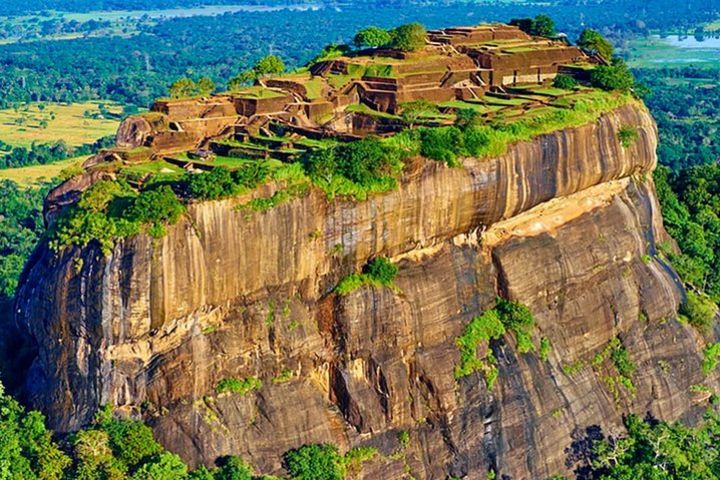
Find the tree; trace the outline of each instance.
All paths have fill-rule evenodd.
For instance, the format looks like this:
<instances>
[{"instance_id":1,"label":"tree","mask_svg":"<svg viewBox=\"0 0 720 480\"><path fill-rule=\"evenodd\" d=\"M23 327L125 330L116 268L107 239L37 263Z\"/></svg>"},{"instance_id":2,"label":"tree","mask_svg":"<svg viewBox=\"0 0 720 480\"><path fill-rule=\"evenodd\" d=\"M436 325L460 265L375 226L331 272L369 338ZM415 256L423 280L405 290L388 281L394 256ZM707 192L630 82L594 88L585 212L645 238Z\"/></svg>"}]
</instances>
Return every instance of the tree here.
<instances>
[{"instance_id":1,"label":"tree","mask_svg":"<svg viewBox=\"0 0 720 480\"><path fill-rule=\"evenodd\" d=\"M623 61L618 59L612 65L608 66L602 65L595 67L591 73L591 84L598 88L609 91L615 90L627 92L631 90L635 83L634 76L627 66Z\"/></svg>"},{"instance_id":2,"label":"tree","mask_svg":"<svg viewBox=\"0 0 720 480\"><path fill-rule=\"evenodd\" d=\"M260 78L284 73L285 69L284 62L278 56L272 55L267 55L259 60L252 68L241 73L229 81L228 86L229 90L234 91L238 90L250 83Z\"/></svg>"},{"instance_id":3,"label":"tree","mask_svg":"<svg viewBox=\"0 0 720 480\"><path fill-rule=\"evenodd\" d=\"M167 452L165 452L158 455L151 460L141 465L131 478L133 480L175 480L185 478L188 472L187 467L177 455Z\"/></svg>"},{"instance_id":4,"label":"tree","mask_svg":"<svg viewBox=\"0 0 720 480\"><path fill-rule=\"evenodd\" d=\"M546 15L541 14L536 16L533 23L533 35L547 37L551 37L557 34L555 22L552 18Z\"/></svg>"},{"instance_id":5,"label":"tree","mask_svg":"<svg viewBox=\"0 0 720 480\"><path fill-rule=\"evenodd\" d=\"M258 78L272 75L278 75L284 73L285 69L284 62L278 56L272 55L267 55L259 60L253 68L253 70Z\"/></svg>"},{"instance_id":6,"label":"tree","mask_svg":"<svg viewBox=\"0 0 720 480\"><path fill-rule=\"evenodd\" d=\"M396 49L408 52L418 50L426 45L427 32L424 26L418 23L412 23L397 27L390 32L391 38L391 46Z\"/></svg>"},{"instance_id":7,"label":"tree","mask_svg":"<svg viewBox=\"0 0 720 480\"><path fill-rule=\"evenodd\" d=\"M577 42L577 45L590 54L597 54L609 62L612 59L614 50L613 45L598 32L591 29L584 29Z\"/></svg>"},{"instance_id":8,"label":"tree","mask_svg":"<svg viewBox=\"0 0 720 480\"><path fill-rule=\"evenodd\" d=\"M284 455L284 464L293 479L298 480L343 480L345 475L345 469L342 456L340 455L336 446L328 444L314 444L304 446L288 452Z\"/></svg>"},{"instance_id":9,"label":"tree","mask_svg":"<svg viewBox=\"0 0 720 480\"><path fill-rule=\"evenodd\" d=\"M218 462L219 468L213 472L215 480L252 480L254 473L252 467L245 462L240 457L234 456L222 457Z\"/></svg>"},{"instance_id":10,"label":"tree","mask_svg":"<svg viewBox=\"0 0 720 480\"><path fill-rule=\"evenodd\" d=\"M353 42L358 48L368 47L373 48L384 46L389 44L392 40L391 34L387 30L377 27L372 26L359 31L355 36Z\"/></svg>"},{"instance_id":11,"label":"tree","mask_svg":"<svg viewBox=\"0 0 720 480\"><path fill-rule=\"evenodd\" d=\"M203 77L197 82L196 86L197 94L201 96L207 96L213 93L215 89L215 83L211 79L207 77Z\"/></svg>"},{"instance_id":12,"label":"tree","mask_svg":"<svg viewBox=\"0 0 720 480\"><path fill-rule=\"evenodd\" d=\"M406 124L411 128L423 117L426 116L439 113L438 107L434 104L425 100L420 99L400 104L401 110L400 116Z\"/></svg>"},{"instance_id":13,"label":"tree","mask_svg":"<svg viewBox=\"0 0 720 480\"><path fill-rule=\"evenodd\" d=\"M184 98L194 96L196 91L196 86L195 82L191 78L184 77L177 80L170 86L169 93L172 98Z\"/></svg>"},{"instance_id":14,"label":"tree","mask_svg":"<svg viewBox=\"0 0 720 480\"><path fill-rule=\"evenodd\" d=\"M540 14L533 19L531 18L519 18L510 20L510 25L516 26L529 35L538 36L551 37L557 34L554 20L550 17L546 15Z\"/></svg>"}]
</instances>

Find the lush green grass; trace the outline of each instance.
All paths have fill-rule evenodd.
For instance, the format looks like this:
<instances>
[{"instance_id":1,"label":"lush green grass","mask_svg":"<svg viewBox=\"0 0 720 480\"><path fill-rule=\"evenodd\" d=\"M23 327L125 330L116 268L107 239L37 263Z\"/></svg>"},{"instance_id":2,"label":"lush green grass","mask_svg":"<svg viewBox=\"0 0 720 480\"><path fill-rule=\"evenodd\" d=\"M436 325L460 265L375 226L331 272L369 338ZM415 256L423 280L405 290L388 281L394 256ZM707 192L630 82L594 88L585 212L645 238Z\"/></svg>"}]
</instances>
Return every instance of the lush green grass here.
<instances>
[{"instance_id":1,"label":"lush green grass","mask_svg":"<svg viewBox=\"0 0 720 480\"><path fill-rule=\"evenodd\" d=\"M50 143L62 140L70 146L79 146L87 143L91 143L102 137L115 134L119 125L119 121L115 119L108 119L86 118L83 113L88 112L95 114L99 113L98 107L99 103L103 103L112 111L119 113L120 107L109 102L87 102L74 104L36 103L14 109L0 110L0 140L15 146L29 147L33 142L44 143Z\"/></svg>"},{"instance_id":2,"label":"lush green grass","mask_svg":"<svg viewBox=\"0 0 720 480\"><path fill-rule=\"evenodd\" d=\"M11 180L23 187L31 187L39 184L46 180L62 176L63 171L68 171L75 167L80 168L81 164L88 158L86 156L69 159L44 165L35 165L26 167L10 169L0 169L0 180Z\"/></svg>"}]
</instances>

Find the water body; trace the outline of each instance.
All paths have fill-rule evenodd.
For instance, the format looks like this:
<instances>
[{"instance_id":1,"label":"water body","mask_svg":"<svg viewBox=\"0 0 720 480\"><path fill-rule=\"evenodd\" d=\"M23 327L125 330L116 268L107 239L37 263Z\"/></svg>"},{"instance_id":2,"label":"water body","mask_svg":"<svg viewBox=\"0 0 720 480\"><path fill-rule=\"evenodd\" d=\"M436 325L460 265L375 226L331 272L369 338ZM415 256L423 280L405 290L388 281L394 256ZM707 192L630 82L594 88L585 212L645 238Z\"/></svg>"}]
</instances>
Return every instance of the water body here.
<instances>
[{"instance_id":1,"label":"water body","mask_svg":"<svg viewBox=\"0 0 720 480\"><path fill-rule=\"evenodd\" d=\"M672 35L663 38L656 36L659 39L673 47L685 49L717 50L720 54L720 38L706 37L701 41L693 36L682 37L678 35Z\"/></svg>"},{"instance_id":2,"label":"water body","mask_svg":"<svg viewBox=\"0 0 720 480\"><path fill-rule=\"evenodd\" d=\"M68 20L75 20L81 22L85 22L91 20L117 20L123 18L139 18L144 16L155 19L200 16L212 16L240 12L268 12L284 10L307 11L322 8L320 5L308 4L300 4L296 5L282 5L278 6L260 5L212 5L190 8L180 8L160 10L128 10L100 11L84 13L73 13L55 12Z\"/></svg>"}]
</instances>

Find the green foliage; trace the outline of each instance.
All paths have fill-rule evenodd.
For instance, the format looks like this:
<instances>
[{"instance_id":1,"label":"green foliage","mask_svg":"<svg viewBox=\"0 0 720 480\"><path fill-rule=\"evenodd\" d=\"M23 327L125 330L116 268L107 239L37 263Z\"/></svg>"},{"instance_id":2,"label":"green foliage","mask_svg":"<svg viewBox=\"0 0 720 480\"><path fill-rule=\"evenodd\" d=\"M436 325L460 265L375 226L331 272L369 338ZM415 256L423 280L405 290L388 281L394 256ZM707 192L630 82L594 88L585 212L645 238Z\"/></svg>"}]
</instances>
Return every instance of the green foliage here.
<instances>
[{"instance_id":1,"label":"green foliage","mask_svg":"<svg viewBox=\"0 0 720 480\"><path fill-rule=\"evenodd\" d=\"M698 294L688 289L686 298L680 308L680 314L684 316L688 321L692 325L702 333L709 332L713 324L718 310L717 306L710 298L703 294Z\"/></svg>"},{"instance_id":2,"label":"green foliage","mask_svg":"<svg viewBox=\"0 0 720 480\"><path fill-rule=\"evenodd\" d=\"M460 363L455 369L455 377L458 379L478 371L483 372L488 389L492 389L498 374L495 357L488 347L485 358L478 358L477 349L482 343L501 338L508 331L513 332L516 336L519 353L527 353L535 349L532 339L531 332L535 325L533 317L529 309L518 302L510 302L498 296L495 308L486 311L480 316L475 318L466 327L462 335L455 340L460 352ZM545 347L549 350L549 341Z\"/></svg>"},{"instance_id":3,"label":"green foliage","mask_svg":"<svg viewBox=\"0 0 720 480\"><path fill-rule=\"evenodd\" d=\"M243 192L244 190L251 189L266 181L269 174L269 170L265 162L248 162L232 172L224 167L217 167L206 173L186 174L185 181L189 195L193 198L204 200L214 200L233 196Z\"/></svg>"},{"instance_id":4,"label":"green foliage","mask_svg":"<svg viewBox=\"0 0 720 480\"><path fill-rule=\"evenodd\" d=\"M319 62L330 60L340 57L349 53L351 49L348 45L342 44L334 44L334 43L325 46L322 51L309 62L307 66L311 66Z\"/></svg>"},{"instance_id":5,"label":"green foliage","mask_svg":"<svg viewBox=\"0 0 720 480\"><path fill-rule=\"evenodd\" d=\"M404 122L411 128L420 120L425 117L440 113L437 105L426 100L421 99L402 103L400 104L401 110L400 115Z\"/></svg>"},{"instance_id":6,"label":"green foliage","mask_svg":"<svg viewBox=\"0 0 720 480\"><path fill-rule=\"evenodd\" d=\"M342 461L346 468L348 476L351 478L355 478L356 474L360 472L364 463L373 459L379 454L377 448L371 447L357 447L348 451L343 458Z\"/></svg>"},{"instance_id":7,"label":"green foliage","mask_svg":"<svg viewBox=\"0 0 720 480\"><path fill-rule=\"evenodd\" d=\"M614 50L613 45L598 32L591 29L586 29L582 31L582 32L576 44L590 54L598 54L606 60L609 61L613 58L613 54Z\"/></svg>"},{"instance_id":8,"label":"green foliage","mask_svg":"<svg viewBox=\"0 0 720 480\"><path fill-rule=\"evenodd\" d=\"M275 55L269 55L260 59L253 68L254 72L259 77L283 74L285 70L285 65L282 59Z\"/></svg>"},{"instance_id":9,"label":"green foliage","mask_svg":"<svg viewBox=\"0 0 720 480\"><path fill-rule=\"evenodd\" d=\"M438 161L442 161L450 166L458 166L457 155L464 153L464 138L463 133L458 127L441 127L439 128L424 128L420 130L421 138L421 153L424 157Z\"/></svg>"},{"instance_id":10,"label":"green foliage","mask_svg":"<svg viewBox=\"0 0 720 480\"><path fill-rule=\"evenodd\" d=\"M44 225L42 216L43 200L52 184L46 183L37 189L23 189L13 182L8 180L0 181L0 301L13 296L26 259L30 256L44 230Z\"/></svg>"},{"instance_id":11,"label":"green foliage","mask_svg":"<svg viewBox=\"0 0 720 480\"><path fill-rule=\"evenodd\" d=\"M720 165L707 165L688 168L677 175L670 175L668 168L660 166L655 172L654 178L662 210L665 226L670 234L677 242L681 252L677 252L668 245L660 245L661 250L672 263L684 282L693 286L695 291L704 292L715 302L720 301L720 258L714 253L720 251L720 221L718 217L720 208ZM701 326L707 323L699 317L696 324Z\"/></svg>"},{"instance_id":12,"label":"green foliage","mask_svg":"<svg viewBox=\"0 0 720 480\"><path fill-rule=\"evenodd\" d=\"M573 90L577 88L578 84L577 80L573 76L563 74L559 74L553 81L553 85L554 87L566 90Z\"/></svg>"},{"instance_id":13,"label":"green foliage","mask_svg":"<svg viewBox=\"0 0 720 480\"><path fill-rule=\"evenodd\" d=\"M202 96L208 96L214 92L215 88L215 84L211 79L204 77L196 82L186 76L177 80L170 86L169 91L170 96L177 99L184 98L188 98Z\"/></svg>"},{"instance_id":14,"label":"green foliage","mask_svg":"<svg viewBox=\"0 0 720 480\"><path fill-rule=\"evenodd\" d=\"M703 363L702 365L703 371L706 375L710 373L715 370L720 362L720 343L712 343L705 348L703 352Z\"/></svg>"},{"instance_id":15,"label":"green foliage","mask_svg":"<svg viewBox=\"0 0 720 480\"><path fill-rule=\"evenodd\" d=\"M243 72L229 80L228 85L230 90L233 91L240 89L258 79L275 75L279 75L285 72L285 65L282 59L275 55L268 55L263 57L250 69Z\"/></svg>"},{"instance_id":16,"label":"green foliage","mask_svg":"<svg viewBox=\"0 0 720 480\"><path fill-rule=\"evenodd\" d=\"M546 15L541 14L533 18L520 18L512 19L509 23L512 25L516 26L529 35L547 37L551 37L557 34L555 22L552 18Z\"/></svg>"},{"instance_id":17,"label":"green foliage","mask_svg":"<svg viewBox=\"0 0 720 480\"><path fill-rule=\"evenodd\" d=\"M402 25L390 31L391 38L390 47L407 52L418 50L425 46L426 42L427 32L424 26L418 23L409 23L411 24Z\"/></svg>"},{"instance_id":18,"label":"green foliage","mask_svg":"<svg viewBox=\"0 0 720 480\"><path fill-rule=\"evenodd\" d=\"M492 339L500 339L505 333L505 328L497 311L492 309L473 319L466 327L462 335L455 340L460 352L460 363L455 369L455 378L458 379L479 371L484 373L487 386L491 389L497 376L497 371L492 354L488 348L488 355L483 359L477 357L477 350L481 343L488 342Z\"/></svg>"},{"instance_id":19,"label":"green foliage","mask_svg":"<svg viewBox=\"0 0 720 480\"><path fill-rule=\"evenodd\" d=\"M233 456L222 457L218 462L219 468L214 473L214 480L252 480L254 476L254 472L251 466L245 462L239 457Z\"/></svg>"},{"instance_id":20,"label":"green foliage","mask_svg":"<svg viewBox=\"0 0 720 480\"><path fill-rule=\"evenodd\" d=\"M284 455L284 466L294 480L343 480L345 475L345 466L343 457L340 455L336 446L327 444L314 444L310 445L306 445L297 449L289 451Z\"/></svg>"},{"instance_id":21,"label":"green foliage","mask_svg":"<svg viewBox=\"0 0 720 480\"><path fill-rule=\"evenodd\" d=\"M143 191L138 194L125 183L107 180L98 182L83 193L77 205L71 209L57 221L51 234L51 245L56 251L69 246L84 247L92 241L97 241L105 254L109 254L116 240L137 234L145 227L150 234L156 237L164 235L164 227L177 222L185 209L169 187L163 186L156 189Z\"/></svg>"},{"instance_id":22,"label":"green foliage","mask_svg":"<svg viewBox=\"0 0 720 480\"><path fill-rule=\"evenodd\" d=\"M602 65L595 67L591 73L591 84L595 87L608 91L617 91L628 92L635 86L635 80L634 76L625 63L621 61L617 61L610 65Z\"/></svg>"},{"instance_id":23,"label":"green foliage","mask_svg":"<svg viewBox=\"0 0 720 480\"><path fill-rule=\"evenodd\" d=\"M342 279L335 289L335 292L339 295L344 296L364 286L386 287L387 288L395 289L394 281L396 276L399 271L398 267L385 257L378 257L373 260L364 267L362 274L353 274Z\"/></svg>"},{"instance_id":24,"label":"green foliage","mask_svg":"<svg viewBox=\"0 0 720 480\"><path fill-rule=\"evenodd\" d=\"M629 415L625 420L628 437L596 442L594 446L593 477L603 480L628 480L632 479L683 480L699 479L716 480L720 477L720 451L716 448L720 437L720 422L716 413L708 413L704 422L694 428L687 427L679 423L669 423L653 421L645 421L634 415Z\"/></svg>"},{"instance_id":25,"label":"green foliage","mask_svg":"<svg viewBox=\"0 0 720 480\"><path fill-rule=\"evenodd\" d=\"M629 394L634 396L636 390L632 380L632 376L636 368L629 358L629 354L619 338L612 339L604 349L593 358L592 364L595 368L599 368L606 360L610 360L617 374L610 374L602 378L617 403L620 399L620 387L624 388Z\"/></svg>"},{"instance_id":26,"label":"green foliage","mask_svg":"<svg viewBox=\"0 0 720 480\"><path fill-rule=\"evenodd\" d=\"M164 452L151 460L141 465L139 469L132 475L131 480L175 480L184 478L187 474L188 468L177 455L168 452Z\"/></svg>"},{"instance_id":27,"label":"green foliage","mask_svg":"<svg viewBox=\"0 0 720 480\"><path fill-rule=\"evenodd\" d=\"M402 449L406 449L409 445L410 441L410 436L408 432L406 431L400 431L397 436L399 442Z\"/></svg>"},{"instance_id":28,"label":"green foliage","mask_svg":"<svg viewBox=\"0 0 720 480\"><path fill-rule=\"evenodd\" d=\"M632 146L637 140L639 136L638 131L634 126L628 125L622 125L618 132L618 138L620 142L624 148L628 148Z\"/></svg>"},{"instance_id":29,"label":"green foliage","mask_svg":"<svg viewBox=\"0 0 720 480\"><path fill-rule=\"evenodd\" d=\"M534 320L531 312L527 307L518 302L511 302L499 297L496 299L496 305L495 309L499 314L503 324L507 330L515 333L518 344L518 351L521 353L527 353L535 349L532 342L531 331L534 327Z\"/></svg>"},{"instance_id":30,"label":"green foliage","mask_svg":"<svg viewBox=\"0 0 720 480\"><path fill-rule=\"evenodd\" d=\"M552 346L549 339L546 337L542 337L540 341L539 352L541 360L546 361L548 360L550 352L552 351Z\"/></svg>"},{"instance_id":31,"label":"green foliage","mask_svg":"<svg viewBox=\"0 0 720 480\"><path fill-rule=\"evenodd\" d=\"M402 170L405 153L393 147L392 143L373 137L369 137L362 140L345 144L333 145L323 149L318 149L307 153L302 160L305 169L315 185L321 188L331 197L338 195L346 195L361 199L366 198L369 193L386 191L393 188L398 184L396 178Z\"/></svg>"},{"instance_id":32,"label":"green foliage","mask_svg":"<svg viewBox=\"0 0 720 480\"><path fill-rule=\"evenodd\" d=\"M131 222L151 226L150 233L157 237L163 236L165 232L164 225L171 225L176 223L185 211L185 207L179 200L171 188L167 186L162 186L156 189L141 192L134 200L127 210L122 214Z\"/></svg>"},{"instance_id":33,"label":"green foliage","mask_svg":"<svg viewBox=\"0 0 720 480\"><path fill-rule=\"evenodd\" d=\"M354 37L353 42L358 48L374 48L389 45L392 40L391 34L387 30L377 27L372 26L359 31Z\"/></svg>"},{"instance_id":34,"label":"green foliage","mask_svg":"<svg viewBox=\"0 0 720 480\"><path fill-rule=\"evenodd\" d=\"M236 378L225 378L220 380L217 384L215 388L216 393L220 394L227 393L234 393L242 396L254 390L260 389L262 386L262 381L256 377L252 376L250 377L240 379Z\"/></svg>"},{"instance_id":35,"label":"green foliage","mask_svg":"<svg viewBox=\"0 0 720 480\"><path fill-rule=\"evenodd\" d=\"M14 400L5 394L3 387L0 383L0 478L6 479L49 480L59 480L63 478L63 473L70 463L70 459L61 451L53 440L51 432L46 429L43 416L37 412L28 412Z\"/></svg>"}]
</instances>

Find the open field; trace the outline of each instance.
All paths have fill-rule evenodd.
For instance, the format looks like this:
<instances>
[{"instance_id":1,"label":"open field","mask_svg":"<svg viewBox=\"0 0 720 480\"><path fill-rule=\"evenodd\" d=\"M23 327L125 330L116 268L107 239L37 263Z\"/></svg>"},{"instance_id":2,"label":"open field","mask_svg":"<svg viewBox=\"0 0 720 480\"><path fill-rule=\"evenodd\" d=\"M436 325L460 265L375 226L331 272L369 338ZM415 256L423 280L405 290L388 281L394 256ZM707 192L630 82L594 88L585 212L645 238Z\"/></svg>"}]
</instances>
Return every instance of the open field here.
<instances>
[{"instance_id":1,"label":"open field","mask_svg":"<svg viewBox=\"0 0 720 480\"><path fill-rule=\"evenodd\" d=\"M45 180L49 180L60 175L62 171L71 167L78 166L88 157L84 156L44 165L35 165L26 167L10 169L0 169L0 180L11 180L21 186L27 187L31 187Z\"/></svg>"},{"instance_id":2,"label":"open field","mask_svg":"<svg viewBox=\"0 0 720 480\"><path fill-rule=\"evenodd\" d=\"M720 67L720 47L714 48L714 42L697 42L690 38L680 41L676 39L664 39L657 37L645 37L631 42L629 49L622 52L629 55L629 65L634 68L647 68L680 67L694 65L708 67Z\"/></svg>"},{"instance_id":3,"label":"open field","mask_svg":"<svg viewBox=\"0 0 720 480\"><path fill-rule=\"evenodd\" d=\"M63 140L70 146L77 146L87 143L91 143L101 137L115 134L119 125L119 121L115 119L89 118L85 116L86 112L90 115L99 114L98 104L103 103L114 113L120 112L120 107L109 102L91 102L72 104L35 103L15 109L0 110L0 140L14 146L29 147L33 142L48 143Z\"/></svg>"}]
</instances>

